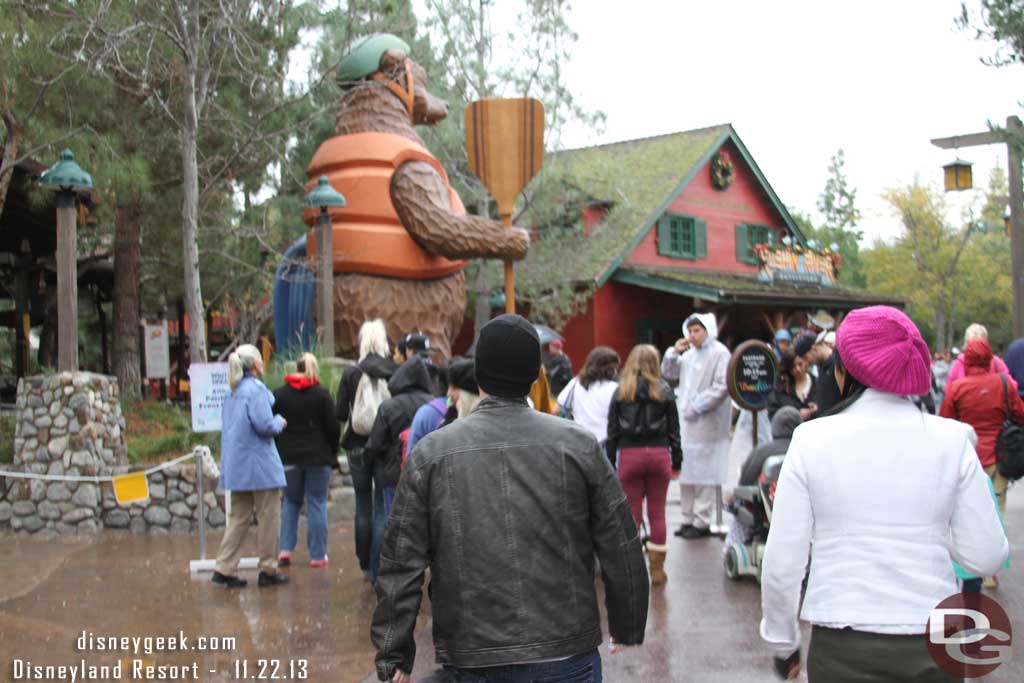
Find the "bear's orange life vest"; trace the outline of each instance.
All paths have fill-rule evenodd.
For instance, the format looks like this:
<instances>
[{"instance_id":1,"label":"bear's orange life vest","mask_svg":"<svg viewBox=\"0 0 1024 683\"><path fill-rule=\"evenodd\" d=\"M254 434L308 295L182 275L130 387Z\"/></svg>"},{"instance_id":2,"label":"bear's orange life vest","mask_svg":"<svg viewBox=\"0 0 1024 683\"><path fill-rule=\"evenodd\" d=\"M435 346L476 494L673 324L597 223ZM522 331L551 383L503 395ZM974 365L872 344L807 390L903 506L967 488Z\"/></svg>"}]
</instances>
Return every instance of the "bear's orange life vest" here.
<instances>
[{"instance_id":1,"label":"bear's orange life vest","mask_svg":"<svg viewBox=\"0 0 1024 683\"><path fill-rule=\"evenodd\" d=\"M329 209L333 231L333 268L335 273L361 273L409 279L432 279L446 276L465 268L465 261L454 261L429 253L415 242L400 220L391 201L390 186L394 171L405 162L417 160L432 165L447 185L453 213L465 214L465 209L456 192L451 188L446 174L439 161L424 147L404 137L388 133L368 132L330 137L319 147L307 169L309 180L307 191L313 188L319 175L326 175L335 189L344 195L347 206ZM307 256L314 260L317 248L315 227L307 237ZM318 210L308 208L303 215L308 225L314 225Z\"/></svg>"}]
</instances>

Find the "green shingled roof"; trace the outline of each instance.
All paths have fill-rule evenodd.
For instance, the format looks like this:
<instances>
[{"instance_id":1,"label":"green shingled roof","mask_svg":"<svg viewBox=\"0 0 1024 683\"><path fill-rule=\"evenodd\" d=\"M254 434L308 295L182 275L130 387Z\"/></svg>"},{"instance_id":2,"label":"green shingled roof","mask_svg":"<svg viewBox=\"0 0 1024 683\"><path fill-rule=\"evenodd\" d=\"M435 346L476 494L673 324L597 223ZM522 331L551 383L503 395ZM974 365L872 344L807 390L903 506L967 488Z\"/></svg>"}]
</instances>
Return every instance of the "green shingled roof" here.
<instances>
[{"instance_id":1,"label":"green shingled roof","mask_svg":"<svg viewBox=\"0 0 1024 683\"><path fill-rule=\"evenodd\" d=\"M579 230L549 229L550 235L531 245L527 259L516 265L517 285L527 289L549 283L555 273L559 281L601 284L632 250L680 189L733 131L730 125L714 127L555 153L549 156L537 181L536 196L518 224L546 226L560 211L575 209L576 214L587 202L609 202L613 207L588 238L583 237Z\"/></svg>"}]
</instances>

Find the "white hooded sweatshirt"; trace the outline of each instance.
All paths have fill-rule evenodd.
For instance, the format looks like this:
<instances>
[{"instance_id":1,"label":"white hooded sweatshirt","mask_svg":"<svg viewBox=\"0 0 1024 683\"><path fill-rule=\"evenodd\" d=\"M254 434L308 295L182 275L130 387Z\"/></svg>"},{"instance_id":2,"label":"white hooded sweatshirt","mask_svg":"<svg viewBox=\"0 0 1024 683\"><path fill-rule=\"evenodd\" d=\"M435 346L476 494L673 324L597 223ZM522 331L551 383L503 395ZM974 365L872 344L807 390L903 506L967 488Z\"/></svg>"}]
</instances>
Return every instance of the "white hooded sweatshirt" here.
<instances>
[{"instance_id":1,"label":"white hooded sweatshirt","mask_svg":"<svg viewBox=\"0 0 1024 683\"><path fill-rule=\"evenodd\" d=\"M667 350L663 362L663 372L677 366L679 373L679 386L676 392L680 421L684 460L680 480L683 484L700 485L721 485L724 479L730 440L731 403L728 399L727 370L731 354L725 346L717 340L718 329L715 317L712 313L695 313L687 318L683 325L684 334L691 322L700 322L708 332L708 337L700 348L693 345L680 356L672 346Z\"/></svg>"}]
</instances>

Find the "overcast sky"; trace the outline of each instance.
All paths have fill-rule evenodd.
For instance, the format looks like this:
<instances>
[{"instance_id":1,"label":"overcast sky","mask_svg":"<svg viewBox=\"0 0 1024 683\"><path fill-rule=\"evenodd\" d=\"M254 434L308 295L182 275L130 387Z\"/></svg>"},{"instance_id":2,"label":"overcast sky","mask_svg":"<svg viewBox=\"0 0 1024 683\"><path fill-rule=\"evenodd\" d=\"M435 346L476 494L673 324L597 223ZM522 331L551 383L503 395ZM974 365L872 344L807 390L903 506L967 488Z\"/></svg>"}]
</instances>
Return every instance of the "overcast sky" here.
<instances>
[{"instance_id":1,"label":"overcast sky","mask_svg":"<svg viewBox=\"0 0 1024 683\"><path fill-rule=\"evenodd\" d=\"M996 68L983 65L978 58L991 54L994 47L953 26L960 9L960 0L774 0L733 0L725 3L706 0L576 0L570 23L579 36L566 69L568 87L585 107L607 113L606 129L600 135L577 125L564 132L563 145L572 148L731 122L785 205L814 214L817 196L824 187L829 159L839 148L845 149L848 179L857 190L866 238L897 235L899 223L880 196L886 188L911 183L915 177L939 186L942 166L956 155L931 145L929 139L987 130L987 121L1005 122L1006 115L1020 114L1024 92L1021 67ZM975 186L985 187L992 166L1006 167L1005 145L960 149L959 156L974 163ZM953 200L952 217L969 198L963 193Z\"/></svg>"}]
</instances>

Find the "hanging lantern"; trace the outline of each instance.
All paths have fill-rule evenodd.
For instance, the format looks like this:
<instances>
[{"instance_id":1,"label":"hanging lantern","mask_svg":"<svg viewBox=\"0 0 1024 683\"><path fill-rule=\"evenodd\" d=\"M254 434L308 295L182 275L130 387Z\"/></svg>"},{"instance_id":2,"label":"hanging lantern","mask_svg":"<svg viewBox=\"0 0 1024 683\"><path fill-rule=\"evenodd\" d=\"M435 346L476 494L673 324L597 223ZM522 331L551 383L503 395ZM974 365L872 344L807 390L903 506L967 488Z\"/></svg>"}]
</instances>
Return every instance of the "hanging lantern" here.
<instances>
[{"instance_id":1,"label":"hanging lantern","mask_svg":"<svg viewBox=\"0 0 1024 683\"><path fill-rule=\"evenodd\" d=\"M960 191L972 188L972 164L958 158L953 162L944 166L944 171L945 191Z\"/></svg>"}]
</instances>

